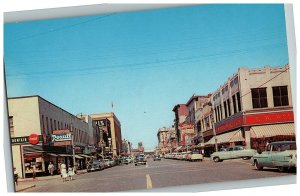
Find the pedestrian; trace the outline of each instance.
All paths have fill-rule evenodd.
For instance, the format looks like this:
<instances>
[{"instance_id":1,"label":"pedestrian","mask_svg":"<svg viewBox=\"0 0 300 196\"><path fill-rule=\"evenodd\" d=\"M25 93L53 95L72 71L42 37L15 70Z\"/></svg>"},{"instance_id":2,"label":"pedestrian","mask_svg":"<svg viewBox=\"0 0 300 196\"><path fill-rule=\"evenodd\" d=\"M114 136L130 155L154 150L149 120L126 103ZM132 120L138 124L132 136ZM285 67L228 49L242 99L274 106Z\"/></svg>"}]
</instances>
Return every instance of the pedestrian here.
<instances>
[{"instance_id":1,"label":"pedestrian","mask_svg":"<svg viewBox=\"0 0 300 196\"><path fill-rule=\"evenodd\" d=\"M61 163L62 162L58 161L58 175L59 173L62 179L61 168Z\"/></svg>"},{"instance_id":2,"label":"pedestrian","mask_svg":"<svg viewBox=\"0 0 300 196\"><path fill-rule=\"evenodd\" d=\"M54 170L54 166L51 161L48 166L48 170L51 176L53 176Z\"/></svg>"},{"instance_id":3,"label":"pedestrian","mask_svg":"<svg viewBox=\"0 0 300 196\"><path fill-rule=\"evenodd\" d=\"M75 175L73 168L71 166L70 164L68 170L68 175L71 182L73 179L74 174Z\"/></svg>"},{"instance_id":4,"label":"pedestrian","mask_svg":"<svg viewBox=\"0 0 300 196\"><path fill-rule=\"evenodd\" d=\"M65 182L67 177L68 177L66 166L64 162L62 162L60 172L61 170L61 176L63 180L63 182Z\"/></svg>"},{"instance_id":5,"label":"pedestrian","mask_svg":"<svg viewBox=\"0 0 300 196\"><path fill-rule=\"evenodd\" d=\"M32 168L32 176L34 180L36 177L36 165L33 165Z\"/></svg>"},{"instance_id":6,"label":"pedestrian","mask_svg":"<svg viewBox=\"0 0 300 196\"><path fill-rule=\"evenodd\" d=\"M15 186L19 185L18 184L18 177L19 177L15 167L14 168L14 178Z\"/></svg>"}]
</instances>

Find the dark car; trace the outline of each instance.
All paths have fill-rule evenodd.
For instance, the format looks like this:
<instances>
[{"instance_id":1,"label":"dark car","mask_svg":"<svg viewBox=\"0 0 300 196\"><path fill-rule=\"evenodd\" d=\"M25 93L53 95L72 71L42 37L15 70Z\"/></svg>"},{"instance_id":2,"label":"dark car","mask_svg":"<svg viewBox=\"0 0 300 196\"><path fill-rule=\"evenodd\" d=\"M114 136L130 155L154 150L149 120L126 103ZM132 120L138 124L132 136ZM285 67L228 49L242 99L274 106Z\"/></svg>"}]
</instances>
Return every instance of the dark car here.
<instances>
[{"instance_id":1,"label":"dark car","mask_svg":"<svg viewBox=\"0 0 300 196\"><path fill-rule=\"evenodd\" d=\"M96 160L92 160L94 161L90 161L87 166L87 172L96 171L98 171L102 169L101 166L101 165L100 161Z\"/></svg>"},{"instance_id":2,"label":"dark car","mask_svg":"<svg viewBox=\"0 0 300 196\"><path fill-rule=\"evenodd\" d=\"M147 161L144 155L145 154L140 154L136 156L134 162L135 166L140 165L146 165Z\"/></svg>"},{"instance_id":3,"label":"dark car","mask_svg":"<svg viewBox=\"0 0 300 196\"><path fill-rule=\"evenodd\" d=\"M160 160L161 160L161 158L159 154L155 154L154 156L153 154L153 161Z\"/></svg>"}]
</instances>

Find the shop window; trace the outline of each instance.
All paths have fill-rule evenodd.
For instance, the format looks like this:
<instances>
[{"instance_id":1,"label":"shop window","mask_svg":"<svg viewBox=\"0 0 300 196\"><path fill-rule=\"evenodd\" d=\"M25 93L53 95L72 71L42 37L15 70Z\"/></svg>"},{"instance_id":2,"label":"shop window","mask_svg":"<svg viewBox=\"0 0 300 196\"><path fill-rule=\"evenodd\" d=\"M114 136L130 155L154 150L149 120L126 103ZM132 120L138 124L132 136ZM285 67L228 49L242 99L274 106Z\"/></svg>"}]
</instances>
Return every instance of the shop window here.
<instances>
[{"instance_id":1,"label":"shop window","mask_svg":"<svg viewBox=\"0 0 300 196\"><path fill-rule=\"evenodd\" d=\"M277 87L272 87L273 93L273 95L274 107L283 106L287 106L289 105L288 94L287 86L275 86Z\"/></svg>"},{"instance_id":2,"label":"shop window","mask_svg":"<svg viewBox=\"0 0 300 196\"><path fill-rule=\"evenodd\" d=\"M252 100L253 108L263 108L268 107L267 96L266 88L253 88L255 89L251 89Z\"/></svg>"}]
</instances>

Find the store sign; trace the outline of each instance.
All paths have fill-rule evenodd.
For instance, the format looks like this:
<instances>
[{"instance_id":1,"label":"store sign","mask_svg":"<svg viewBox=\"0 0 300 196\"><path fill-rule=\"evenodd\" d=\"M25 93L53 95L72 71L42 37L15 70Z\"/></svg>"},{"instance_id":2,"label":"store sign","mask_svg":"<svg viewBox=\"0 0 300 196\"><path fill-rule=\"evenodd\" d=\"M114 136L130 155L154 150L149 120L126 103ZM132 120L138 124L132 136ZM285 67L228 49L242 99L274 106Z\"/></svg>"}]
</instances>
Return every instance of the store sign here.
<instances>
[{"instance_id":1,"label":"store sign","mask_svg":"<svg viewBox=\"0 0 300 196\"><path fill-rule=\"evenodd\" d=\"M243 116L238 116L240 117L237 117L233 119L226 120L223 122L222 120L222 123L217 123L215 128L216 132L216 134L219 134L224 132L230 130L243 126L244 123Z\"/></svg>"},{"instance_id":2,"label":"store sign","mask_svg":"<svg viewBox=\"0 0 300 196\"><path fill-rule=\"evenodd\" d=\"M36 134L32 134L28 136L30 137L28 139L30 144L35 145L39 143L39 136Z\"/></svg>"},{"instance_id":3,"label":"store sign","mask_svg":"<svg viewBox=\"0 0 300 196\"><path fill-rule=\"evenodd\" d=\"M281 123L294 122L294 115L292 111L287 111L289 112L277 112L271 113L253 114L247 114L246 117L245 124L248 125L255 125L268 124Z\"/></svg>"},{"instance_id":4,"label":"store sign","mask_svg":"<svg viewBox=\"0 0 300 196\"><path fill-rule=\"evenodd\" d=\"M17 144L27 144L29 143L33 145L39 144L38 143L43 141L43 139L42 135L31 134L30 136L16 137L12 137L11 139L11 143L12 145Z\"/></svg>"},{"instance_id":5,"label":"store sign","mask_svg":"<svg viewBox=\"0 0 300 196\"><path fill-rule=\"evenodd\" d=\"M55 130L51 136L51 142L52 142L54 146L66 146L71 145L72 135L69 130Z\"/></svg>"}]
</instances>

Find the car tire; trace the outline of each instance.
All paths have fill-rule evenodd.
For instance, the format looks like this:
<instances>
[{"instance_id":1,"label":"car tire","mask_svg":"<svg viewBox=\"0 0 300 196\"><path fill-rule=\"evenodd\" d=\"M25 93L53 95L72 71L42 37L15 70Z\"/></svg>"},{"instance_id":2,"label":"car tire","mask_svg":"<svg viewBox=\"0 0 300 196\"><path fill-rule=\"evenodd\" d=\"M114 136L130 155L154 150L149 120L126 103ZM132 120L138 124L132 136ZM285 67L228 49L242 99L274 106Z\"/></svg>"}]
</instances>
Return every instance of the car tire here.
<instances>
[{"instance_id":1,"label":"car tire","mask_svg":"<svg viewBox=\"0 0 300 196\"><path fill-rule=\"evenodd\" d=\"M220 158L218 157L214 157L213 160L215 162L220 162Z\"/></svg>"},{"instance_id":2,"label":"car tire","mask_svg":"<svg viewBox=\"0 0 300 196\"><path fill-rule=\"evenodd\" d=\"M279 166L278 169L278 171L282 173L283 172L285 171L285 167L281 166Z\"/></svg>"},{"instance_id":3,"label":"car tire","mask_svg":"<svg viewBox=\"0 0 300 196\"><path fill-rule=\"evenodd\" d=\"M256 169L257 170L261 170L259 171L263 170L263 166L260 166L257 160L255 160L254 165Z\"/></svg>"}]
</instances>

